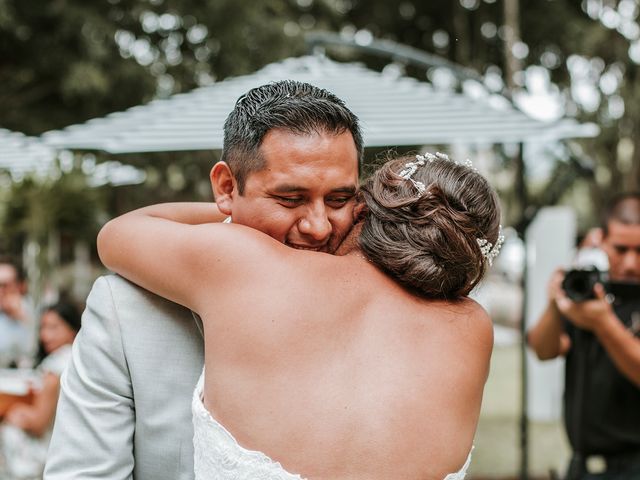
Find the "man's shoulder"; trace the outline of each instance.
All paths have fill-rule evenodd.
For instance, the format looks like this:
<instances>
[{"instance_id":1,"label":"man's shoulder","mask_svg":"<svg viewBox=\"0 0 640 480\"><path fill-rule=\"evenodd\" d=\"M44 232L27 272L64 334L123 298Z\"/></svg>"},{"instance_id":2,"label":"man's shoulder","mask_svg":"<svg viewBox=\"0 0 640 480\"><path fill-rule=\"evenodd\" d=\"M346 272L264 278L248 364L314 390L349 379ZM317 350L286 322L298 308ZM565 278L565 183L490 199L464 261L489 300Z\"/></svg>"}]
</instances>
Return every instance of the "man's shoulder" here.
<instances>
[{"instance_id":1,"label":"man's shoulder","mask_svg":"<svg viewBox=\"0 0 640 480\"><path fill-rule=\"evenodd\" d=\"M86 320L112 332L118 331L122 342L122 346L131 364L145 364L154 363L149 359L157 357L160 364L163 356L166 360L168 350L175 350L182 357L187 350L194 358L202 344L201 321L187 308L156 295L117 275L110 274L97 278L87 301ZM145 358L139 360L134 359L141 355Z\"/></svg>"},{"instance_id":2,"label":"man's shoulder","mask_svg":"<svg viewBox=\"0 0 640 480\"><path fill-rule=\"evenodd\" d=\"M100 303L107 301L122 315L141 317L141 313L153 314L157 321L157 317L186 318L193 320L192 312L188 309L146 290L116 274L110 274L99 277L94 283L90 297L97 297Z\"/></svg>"},{"instance_id":3,"label":"man's shoulder","mask_svg":"<svg viewBox=\"0 0 640 480\"><path fill-rule=\"evenodd\" d=\"M139 296L146 297L158 296L150 292L122 277L116 274L107 274L97 278L94 283L93 289L100 288L110 290L113 294Z\"/></svg>"}]
</instances>

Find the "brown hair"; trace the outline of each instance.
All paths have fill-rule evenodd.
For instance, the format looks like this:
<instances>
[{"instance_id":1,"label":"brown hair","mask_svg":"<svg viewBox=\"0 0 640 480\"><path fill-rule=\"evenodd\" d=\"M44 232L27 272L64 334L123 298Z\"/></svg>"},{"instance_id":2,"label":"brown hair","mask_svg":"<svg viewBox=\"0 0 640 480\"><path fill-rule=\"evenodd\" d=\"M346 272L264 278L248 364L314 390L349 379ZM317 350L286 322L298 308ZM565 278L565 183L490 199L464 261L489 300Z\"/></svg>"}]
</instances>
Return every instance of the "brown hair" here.
<instances>
[{"instance_id":1,"label":"brown hair","mask_svg":"<svg viewBox=\"0 0 640 480\"><path fill-rule=\"evenodd\" d=\"M500 209L497 194L484 177L469 167L439 158L418 167L412 177L416 182L422 182L427 189L420 195L414 183L399 176L406 163L416 161L414 155L389 160L369 178L361 189L361 196L367 208L359 243L364 254L376 265L406 287L420 295L429 298L452 299L467 295L484 276L487 263L476 240L484 238L494 245L499 235Z\"/></svg>"}]
</instances>

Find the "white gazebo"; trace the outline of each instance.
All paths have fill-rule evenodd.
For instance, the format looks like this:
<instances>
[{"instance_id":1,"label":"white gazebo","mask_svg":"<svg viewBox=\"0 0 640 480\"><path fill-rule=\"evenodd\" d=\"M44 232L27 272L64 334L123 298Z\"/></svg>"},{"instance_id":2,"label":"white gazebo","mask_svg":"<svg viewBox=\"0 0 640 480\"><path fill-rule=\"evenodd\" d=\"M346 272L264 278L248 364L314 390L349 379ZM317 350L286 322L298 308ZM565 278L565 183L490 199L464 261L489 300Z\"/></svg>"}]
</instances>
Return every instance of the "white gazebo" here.
<instances>
[{"instance_id":1,"label":"white gazebo","mask_svg":"<svg viewBox=\"0 0 640 480\"><path fill-rule=\"evenodd\" d=\"M182 94L178 94L60 130L44 133L43 138L48 145L59 148L105 151L111 153L159 152L222 149L223 123L238 97L251 88L277 80L292 79L306 82L325 88L344 100L351 110L361 119L366 147L390 147L408 145L468 145L502 143L522 143L535 140L552 140L595 136L599 130L594 124L580 124L569 118L550 123L536 120L516 108L502 96L483 93L474 95L434 89L430 84L407 77L376 72L356 63L339 63L322 56L315 55L287 59L267 66L252 74L232 78Z\"/></svg>"},{"instance_id":2,"label":"white gazebo","mask_svg":"<svg viewBox=\"0 0 640 480\"><path fill-rule=\"evenodd\" d=\"M55 148L44 143L40 137L31 137L19 132L15 132L0 128L0 171L7 171L13 180L21 180L27 175L33 174L45 178L55 170L56 160L61 159L63 164L67 160L72 162L72 153L67 151L60 152ZM88 176L88 182L90 186L101 186L107 184L113 186L130 185L142 183L147 175L141 170L129 165L125 165L117 161L111 161L95 164L88 157L83 163L83 169Z\"/></svg>"},{"instance_id":3,"label":"white gazebo","mask_svg":"<svg viewBox=\"0 0 640 480\"><path fill-rule=\"evenodd\" d=\"M14 132L4 129L0 129L0 169L8 172L12 178L18 180L24 177L27 173L36 172L43 174L48 174L51 170L56 156L55 149L44 144L40 138L34 137L30 137L18 132Z\"/></svg>"}]
</instances>

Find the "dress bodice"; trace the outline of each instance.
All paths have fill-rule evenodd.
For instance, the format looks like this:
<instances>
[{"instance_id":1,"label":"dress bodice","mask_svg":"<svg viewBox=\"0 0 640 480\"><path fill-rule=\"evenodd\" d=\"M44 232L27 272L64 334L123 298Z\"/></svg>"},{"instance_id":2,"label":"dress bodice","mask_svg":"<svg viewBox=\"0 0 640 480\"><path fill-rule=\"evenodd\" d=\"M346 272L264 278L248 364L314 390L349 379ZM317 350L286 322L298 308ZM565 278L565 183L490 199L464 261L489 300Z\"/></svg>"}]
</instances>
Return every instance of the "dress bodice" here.
<instances>
[{"instance_id":1,"label":"dress bodice","mask_svg":"<svg viewBox=\"0 0 640 480\"><path fill-rule=\"evenodd\" d=\"M225 429L204 407L203 400L204 375L202 375L194 392L192 405L194 434L194 462L195 480L305 480L300 475L289 473L280 464L261 452L246 449L239 444L230 432ZM471 452L460 472L447 475L444 480L464 480L471 458Z\"/></svg>"}]
</instances>

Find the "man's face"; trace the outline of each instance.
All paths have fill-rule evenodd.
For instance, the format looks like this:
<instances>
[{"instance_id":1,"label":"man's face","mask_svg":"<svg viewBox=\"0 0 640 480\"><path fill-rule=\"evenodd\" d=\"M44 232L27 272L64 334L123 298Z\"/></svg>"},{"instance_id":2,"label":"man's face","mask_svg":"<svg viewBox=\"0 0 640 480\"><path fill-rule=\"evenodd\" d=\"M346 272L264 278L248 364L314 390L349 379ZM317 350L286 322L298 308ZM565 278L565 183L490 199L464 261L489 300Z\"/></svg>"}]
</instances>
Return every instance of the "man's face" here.
<instances>
[{"instance_id":1,"label":"man's face","mask_svg":"<svg viewBox=\"0 0 640 480\"><path fill-rule=\"evenodd\" d=\"M9 264L0 264L0 311L2 308L2 304L5 297L11 294L15 294L20 293L20 284L17 279L17 273L13 265Z\"/></svg>"},{"instance_id":2,"label":"man's face","mask_svg":"<svg viewBox=\"0 0 640 480\"><path fill-rule=\"evenodd\" d=\"M602 247L609 257L610 267L610 276L613 281L627 281L640 282L640 225L628 225L614 221L608 223L608 232L602 242Z\"/></svg>"},{"instance_id":3,"label":"man's face","mask_svg":"<svg viewBox=\"0 0 640 480\"><path fill-rule=\"evenodd\" d=\"M273 129L266 134L259 149L265 161L265 168L249 175L246 181L243 195L238 194L237 185L231 194L230 211L234 223L243 224L262 231L277 240L291 247L333 253L353 225L353 211L358 180L358 159L357 152L351 133L299 135L282 129Z\"/></svg>"}]
</instances>

